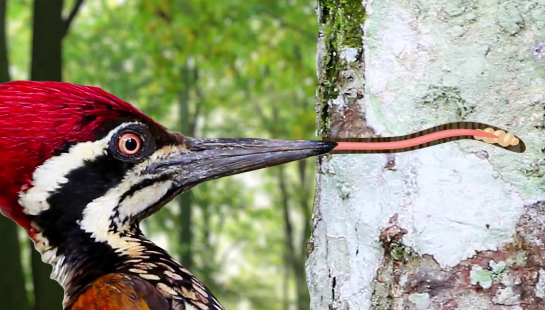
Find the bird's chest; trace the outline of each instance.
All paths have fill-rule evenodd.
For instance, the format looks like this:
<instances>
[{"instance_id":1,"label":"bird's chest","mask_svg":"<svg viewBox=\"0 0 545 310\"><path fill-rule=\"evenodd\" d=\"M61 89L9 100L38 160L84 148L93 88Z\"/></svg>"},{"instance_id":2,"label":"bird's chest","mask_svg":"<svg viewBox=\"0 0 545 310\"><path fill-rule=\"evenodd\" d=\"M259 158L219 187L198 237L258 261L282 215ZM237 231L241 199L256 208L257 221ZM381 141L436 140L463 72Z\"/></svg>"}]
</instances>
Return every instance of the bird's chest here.
<instances>
[{"instance_id":1,"label":"bird's chest","mask_svg":"<svg viewBox=\"0 0 545 310\"><path fill-rule=\"evenodd\" d=\"M206 286L185 268L169 256L161 252L148 251L144 257L151 259L146 259L139 262L136 259L129 265L119 270L144 280L149 284L167 300L172 310L222 310L224 309Z\"/></svg>"},{"instance_id":2,"label":"bird's chest","mask_svg":"<svg viewBox=\"0 0 545 310\"><path fill-rule=\"evenodd\" d=\"M141 257L130 259L114 273L103 276L93 282L80 295L75 298L75 302L66 310L122 310L220 310L224 309L206 286L195 277L187 270L169 256L165 256L160 252L147 253Z\"/></svg>"},{"instance_id":3,"label":"bird's chest","mask_svg":"<svg viewBox=\"0 0 545 310\"><path fill-rule=\"evenodd\" d=\"M208 307L199 307L190 303L185 299L169 295L166 291L162 291L157 288L162 286L153 285L147 281L137 276L126 274L117 273L105 275L93 282L83 293L76 297L74 302L70 306L65 308L67 310L150 310L189 310L212 309Z\"/></svg>"},{"instance_id":4,"label":"bird's chest","mask_svg":"<svg viewBox=\"0 0 545 310\"><path fill-rule=\"evenodd\" d=\"M64 309L71 310L96 310L100 309L105 310L175 310L171 307L171 303L158 291L150 284L140 278L131 275L119 273L115 273L105 275L92 282L81 294L75 297L75 301Z\"/></svg>"}]
</instances>

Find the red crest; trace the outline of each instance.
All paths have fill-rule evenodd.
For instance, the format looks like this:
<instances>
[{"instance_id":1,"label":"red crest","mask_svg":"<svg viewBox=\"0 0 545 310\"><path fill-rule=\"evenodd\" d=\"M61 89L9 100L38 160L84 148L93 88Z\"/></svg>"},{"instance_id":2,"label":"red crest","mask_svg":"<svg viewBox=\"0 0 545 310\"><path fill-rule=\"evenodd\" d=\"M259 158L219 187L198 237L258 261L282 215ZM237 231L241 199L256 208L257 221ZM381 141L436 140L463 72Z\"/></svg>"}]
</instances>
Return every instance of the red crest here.
<instances>
[{"instance_id":1,"label":"red crest","mask_svg":"<svg viewBox=\"0 0 545 310\"><path fill-rule=\"evenodd\" d=\"M34 170L68 143L91 141L95 139L96 132L102 128L105 123L124 118L140 119L145 122L154 122L128 103L96 87L82 86L67 83L53 82L14 81L0 85L0 211L30 232L30 220L18 202L20 191L30 188Z\"/></svg>"}]
</instances>

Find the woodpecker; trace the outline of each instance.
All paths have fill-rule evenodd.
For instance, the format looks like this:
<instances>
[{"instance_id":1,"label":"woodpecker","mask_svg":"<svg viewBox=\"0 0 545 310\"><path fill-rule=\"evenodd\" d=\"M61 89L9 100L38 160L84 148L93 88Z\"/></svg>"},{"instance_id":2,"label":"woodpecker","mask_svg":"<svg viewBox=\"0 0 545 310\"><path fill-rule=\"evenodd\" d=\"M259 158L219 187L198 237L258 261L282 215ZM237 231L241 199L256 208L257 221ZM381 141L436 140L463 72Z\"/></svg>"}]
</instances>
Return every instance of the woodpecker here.
<instances>
[{"instance_id":1,"label":"woodpecker","mask_svg":"<svg viewBox=\"0 0 545 310\"><path fill-rule=\"evenodd\" d=\"M336 146L336 142L298 140L238 139L198 139L168 130L126 102L100 88L57 82L14 81L0 84L0 211L26 230L45 263L52 264L52 276L64 289L63 310L224 310L221 304L206 286L164 250L145 237L140 228L140 222L157 211L176 196L206 181L281 164L327 153Z\"/></svg>"}]
</instances>

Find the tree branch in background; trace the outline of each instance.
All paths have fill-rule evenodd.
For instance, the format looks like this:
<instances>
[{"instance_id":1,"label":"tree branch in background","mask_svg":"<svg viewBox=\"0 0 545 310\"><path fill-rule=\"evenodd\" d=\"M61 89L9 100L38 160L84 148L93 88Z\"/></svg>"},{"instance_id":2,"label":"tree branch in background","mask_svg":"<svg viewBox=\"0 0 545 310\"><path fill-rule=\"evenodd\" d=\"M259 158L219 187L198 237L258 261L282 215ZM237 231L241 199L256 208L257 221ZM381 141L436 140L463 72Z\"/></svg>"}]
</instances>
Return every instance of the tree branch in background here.
<instances>
[{"instance_id":1,"label":"tree branch in background","mask_svg":"<svg viewBox=\"0 0 545 310\"><path fill-rule=\"evenodd\" d=\"M286 257L293 273L296 284L296 292L297 296L296 305L296 310L301 310L308 309L309 299L305 276L305 266L304 255L297 255L294 243L294 231L289 212L289 204L290 197L287 188L285 171L283 166L278 166L278 177L283 215L284 220L286 251Z\"/></svg>"},{"instance_id":2,"label":"tree branch in background","mask_svg":"<svg viewBox=\"0 0 545 310\"><path fill-rule=\"evenodd\" d=\"M301 190L300 188L299 202L300 208L304 215L303 220L303 232L301 236L300 243L300 249L302 257L306 257L306 245L310 236L311 232L311 223L312 211L311 206L309 200L309 192L307 180L306 176L306 172L308 160L302 160L297 162L298 166L298 171L300 184Z\"/></svg>"},{"instance_id":3,"label":"tree branch in background","mask_svg":"<svg viewBox=\"0 0 545 310\"><path fill-rule=\"evenodd\" d=\"M63 32L62 37L64 38L67 34L72 23L80 9L84 1L85 0L77 0L69 15L65 21L64 20L63 28Z\"/></svg>"},{"instance_id":4,"label":"tree branch in background","mask_svg":"<svg viewBox=\"0 0 545 310\"><path fill-rule=\"evenodd\" d=\"M277 168L278 170L278 183L280 190L281 194L283 217L284 217L286 244L289 256L289 259L293 261L296 260L295 256L295 248L293 242L293 228L290 217L289 212L289 198L286 184L285 179L284 168L285 167L281 166Z\"/></svg>"}]
</instances>

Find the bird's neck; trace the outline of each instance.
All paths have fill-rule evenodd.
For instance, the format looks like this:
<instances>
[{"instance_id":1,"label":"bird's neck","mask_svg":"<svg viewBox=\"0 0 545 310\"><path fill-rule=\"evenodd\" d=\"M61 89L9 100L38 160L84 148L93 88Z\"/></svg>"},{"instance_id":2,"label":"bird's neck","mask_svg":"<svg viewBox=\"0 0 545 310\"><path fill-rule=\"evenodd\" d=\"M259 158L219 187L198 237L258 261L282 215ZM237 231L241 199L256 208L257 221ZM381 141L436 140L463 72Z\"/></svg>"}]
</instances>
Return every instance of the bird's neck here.
<instances>
[{"instance_id":1,"label":"bird's neck","mask_svg":"<svg viewBox=\"0 0 545 310\"><path fill-rule=\"evenodd\" d=\"M35 236L34 241L35 248L40 252L43 261L53 266L51 277L59 283L64 289L64 299L63 303L65 307L69 305L94 281L102 276L112 273L123 273L136 275L153 284L159 283L165 280L169 272L173 273L183 267L178 263L164 250L145 237L138 227L134 227L129 230L112 234L110 238L117 238L116 244L123 245L123 247L116 248L109 244L102 242L98 242L88 235L74 235L63 244L54 246L40 232Z\"/></svg>"},{"instance_id":2,"label":"bird's neck","mask_svg":"<svg viewBox=\"0 0 545 310\"><path fill-rule=\"evenodd\" d=\"M53 266L52 278L62 285L64 292L64 307L71 305L82 292L94 281L105 275L113 273L123 273L139 277L156 287L170 304L172 310L195 309L225 310L220 303L205 285L174 259L164 250L145 237L137 225L129 229L116 232L111 232L106 236L104 230L97 234L101 235L98 242L95 235L74 230L70 233L60 235L50 232L50 238L61 239L62 243L52 243L40 233L35 236L34 241L36 249L42 254L42 260Z\"/></svg>"}]
</instances>

